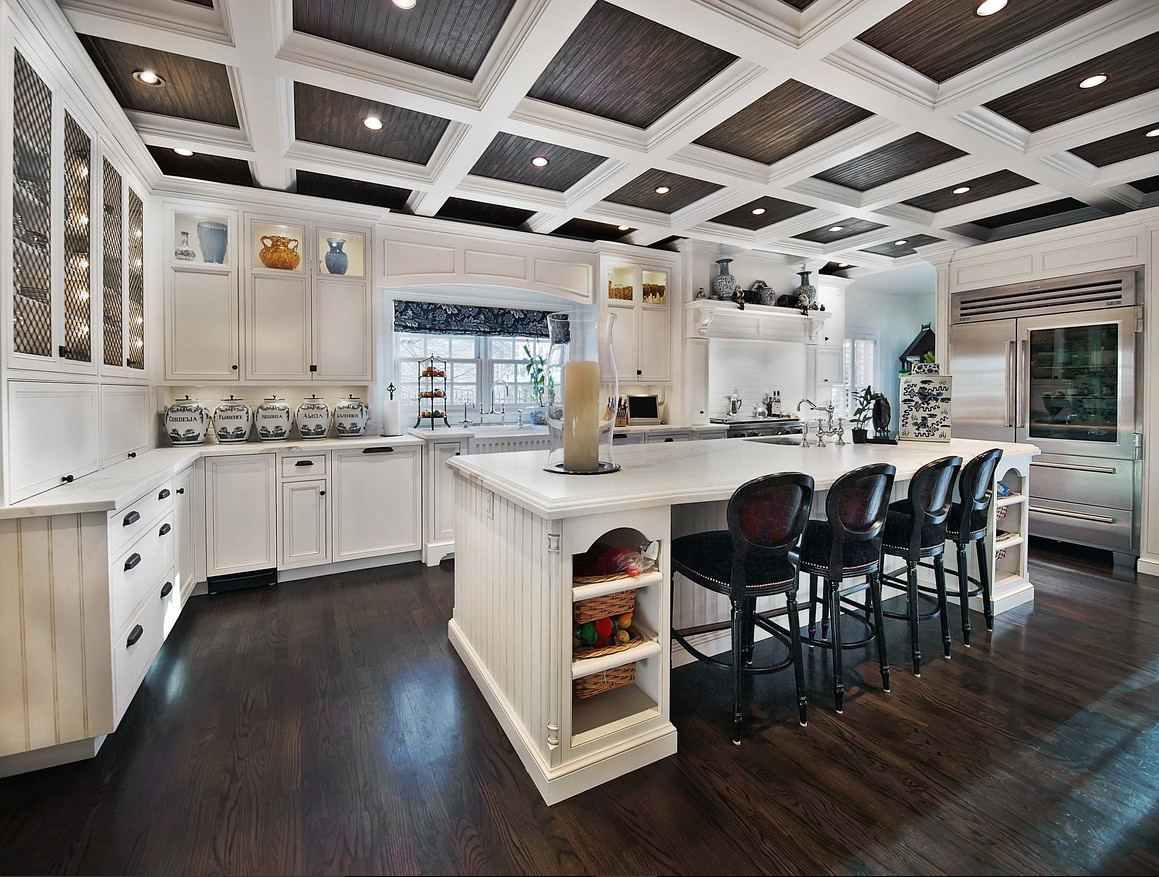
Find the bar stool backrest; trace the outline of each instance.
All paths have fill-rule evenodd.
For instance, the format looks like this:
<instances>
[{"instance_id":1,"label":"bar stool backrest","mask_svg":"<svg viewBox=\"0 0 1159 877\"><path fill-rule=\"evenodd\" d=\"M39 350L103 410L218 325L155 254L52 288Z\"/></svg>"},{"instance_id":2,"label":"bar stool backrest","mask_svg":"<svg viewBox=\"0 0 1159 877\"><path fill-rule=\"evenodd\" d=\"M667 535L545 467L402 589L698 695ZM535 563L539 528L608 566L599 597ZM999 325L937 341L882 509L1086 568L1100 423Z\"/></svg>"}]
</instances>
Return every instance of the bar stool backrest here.
<instances>
[{"instance_id":1,"label":"bar stool backrest","mask_svg":"<svg viewBox=\"0 0 1159 877\"><path fill-rule=\"evenodd\" d=\"M962 469L959 481L959 497L961 509L961 519L950 523L956 532L956 538L962 542L968 541L969 534L973 531L971 520L974 513L988 511L992 498L994 477L998 465L1002 457L1002 450L996 448L985 452L971 459Z\"/></svg>"},{"instance_id":2,"label":"bar stool backrest","mask_svg":"<svg viewBox=\"0 0 1159 877\"><path fill-rule=\"evenodd\" d=\"M839 581L843 576L845 547L847 543L874 542L874 556L880 557L882 538L896 471L895 467L889 464L873 464L850 471L839 477L828 491L826 501L826 514L833 533L833 540L830 558L829 575L831 581Z\"/></svg>"},{"instance_id":3,"label":"bar stool backrest","mask_svg":"<svg viewBox=\"0 0 1159 877\"><path fill-rule=\"evenodd\" d=\"M922 530L928 527L941 527L944 532L953 502L953 486L963 463L960 456L948 456L927 463L918 470L910 481L907 496L911 506L913 523L910 538L910 555L915 559L919 558L922 547Z\"/></svg>"},{"instance_id":4,"label":"bar stool backrest","mask_svg":"<svg viewBox=\"0 0 1159 877\"><path fill-rule=\"evenodd\" d=\"M795 571L798 564L798 544L811 513L815 482L810 475L790 472L762 476L739 487L730 499L727 510L727 521L733 544L732 588L740 592L744 591L746 563L765 559L787 558Z\"/></svg>"}]
</instances>

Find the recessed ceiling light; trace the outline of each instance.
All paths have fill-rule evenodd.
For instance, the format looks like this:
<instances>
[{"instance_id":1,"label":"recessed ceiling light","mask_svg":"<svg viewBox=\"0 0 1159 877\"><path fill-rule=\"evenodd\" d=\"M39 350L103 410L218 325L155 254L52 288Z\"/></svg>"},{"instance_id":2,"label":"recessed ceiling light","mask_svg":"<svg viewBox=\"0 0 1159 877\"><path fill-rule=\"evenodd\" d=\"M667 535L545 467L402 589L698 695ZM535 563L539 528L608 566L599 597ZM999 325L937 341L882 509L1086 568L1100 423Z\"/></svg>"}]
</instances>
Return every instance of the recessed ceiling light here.
<instances>
[{"instance_id":1,"label":"recessed ceiling light","mask_svg":"<svg viewBox=\"0 0 1159 877\"><path fill-rule=\"evenodd\" d=\"M829 227L828 232L838 232L844 230L844 226L837 225Z\"/></svg>"},{"instance_id":2,"label":"recessed ceiling light","mask_svg":"<svg viewBox=\"0 0 1159 877\"><path fill-rule=\"evenodd\" d=\"M838 266L839 269L845 269L850 267L852 266L848 263L840 263Z\"/></svg>"},{"instance_id":3,"label":"recessed ceiling light","mask_svg":"<svg viewBox=\"0 0 1159 877\"><path fill-rule=\"evenodd\" d=\"M393 4L398 8L406 10L413 9L416 5L417 0L392 0Z\"/></svg>"},{"instance_id":4,"label":"recessed ceiling light","mask_svg":"<svg viewBox=\"0 0 1159 877\"><path fill-rule=\"evenodd\" d=\"M539 169L545 167L549 164L549 160L546 156L538 155L531 159L531 164Z\"/></svg>"},{"instance_id":5,"label":"recessed ceiling light","mask_svg":"<svg viewBox=\"0 0 1159 877\"><path fill-rule=\"evenodd\" d=\"M368 116L363 121L364 126L369 129L376 131L382 129L383 125L381 119L375 116Z\"/></svg>"},{"instance_id":6,"label":"recessed ceiling light","mask_svg":"<svg viewBox=\"0 0 1159 877\"><path fill-rule=\"evenodd\" d=\"M751 210L752 215L757 216L763 215L766 211L766 209L762 207L758 207Z\"/></svg>"},{"instance_id":7,"label":"recessed ceiling light","mask_svg":"<svg viewBox=\"0 0 1159 877\"><path fill-rule=\"evenodd\" d=\"M1084 78L1079 84L1080 89L1087 89L1096 87L1106 82L1109 78L1108 74L1100 73Z\"/></svg>"},{"instance_id":8,"label":"recessed ceiling light","mask_svg":"<svg viewBox=\"0 0 1159 877\"><path fill-rule=\"evenodd\" d=\"M149 69L136 70L132 74L133 78L138 81L149 86L158 87L165 84L165 80L153 70Z\"/></svg>"},{"instance_id":9,"label":"recessed ceiling light","mask_svg":"<svg viewBox=\"0 0 1159 877\"><path fill-rule=\"evenodd\" d=\"M1006 7L1008 0L984 0L976 7L976 15L983 17L992 15L1000 11Z\"/></svg>"},{"instance_id":10,"label":"recessed ceiling light","mask_svg":"<svg viewBox=\"0 0 1159 877\"><path fill-rule=\"evenodd\" d=\"M952 194L959 195L964 194L970 191L972 189L968 186L960 186L952 190Z\"/></svg>"},{"instance_id":11,"label":"recessed ceiling light","mask_svg":"<svg viewBox=\"0 0 1159 877\"><path fill-rule=\"evenodd\" d=\"M1147 132L1145 136L1149 138L1154 138L1159 137L1159 128L1155 128Z\"/></svg>"},{"instance_id":12,"label":"recessed ceiling light","mask_svg":"<svg viewBox=\"0 0 1159 877\"><path fill-rule=\"evenodd\" d=\"M626 225L620 225L617 227L618 231L625 232L630 230L630 227Z\"/></svg>"},{"instance_id":13,"label":"recessed ceiling light","mask_svg":"<svg viewBox=\"0 0 1159 877\"><path fill-rule=\"evenodd\" d=\"M661 195L666 194L670 192L670 187L663 185L655 188L655 193Z\"/></svg>"},{"instance_id":14,"label":"recessed ceiling light","mask_svg":"<svg viewBox=\"0 0 1159 877\"><path fill-rule=\"evenodd\" d=\"M902 246L907 244L907 240L903 239L902 240L898 240L894 242L895 247L896 246Z\"/></svg>"},{"instance_id":15,"label":"recessed ceiling light","mask_svg":"<svg viewBox=\"0 0 1159 877\"><path fill-rule=\"evenodd\" d=\"M194 155L194 152L192 150L185 148L174 148L173 152L174 151L177 155L185 157L189 157Z\"/></svg>"}]
</instances>

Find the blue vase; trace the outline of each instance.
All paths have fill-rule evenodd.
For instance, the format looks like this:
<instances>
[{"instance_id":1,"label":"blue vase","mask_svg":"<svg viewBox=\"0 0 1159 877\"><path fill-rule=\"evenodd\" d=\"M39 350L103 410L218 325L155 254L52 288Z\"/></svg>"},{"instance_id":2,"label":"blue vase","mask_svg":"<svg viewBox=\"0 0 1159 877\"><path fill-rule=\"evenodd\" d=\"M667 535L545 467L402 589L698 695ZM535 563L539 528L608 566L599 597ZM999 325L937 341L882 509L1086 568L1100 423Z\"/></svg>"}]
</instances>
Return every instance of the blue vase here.
<instances>
[{"instance_id":1,"label":"blue vase","mask_svg":"<svg viewBox=\"0 0 1159 877\"><path fill-rule=\"evenodd\" d=\"M327 238L326 240L330 248L324 258L325 265L329 273L335 275L343 275L348 271L349 256L341 249L347 240L340 238Z\"/></svg>"},{"instance_id":2,"label":"blue vase","mask_svg":"<svg viewBox=\"0 0 1159 877\"><path fill-rule=\"evenodd\" d=\"M214 221L202 221L197 224L197 234L203 262L220 264L224 262L228 239L228 228L225 223Z\"/></svg>"}]
</instances>

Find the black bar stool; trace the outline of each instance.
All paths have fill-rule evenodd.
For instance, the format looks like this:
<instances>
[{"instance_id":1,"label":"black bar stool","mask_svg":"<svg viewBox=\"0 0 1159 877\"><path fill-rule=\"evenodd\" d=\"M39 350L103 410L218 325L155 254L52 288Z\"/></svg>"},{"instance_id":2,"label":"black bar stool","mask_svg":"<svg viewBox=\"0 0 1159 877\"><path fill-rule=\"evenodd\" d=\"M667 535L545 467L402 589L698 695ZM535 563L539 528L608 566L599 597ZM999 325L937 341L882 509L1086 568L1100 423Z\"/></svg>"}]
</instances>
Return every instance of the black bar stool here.
<instances>
[{"instance_id":1,"label":"black bar stool","mask_svg":"<svg viewBox=\"0 0 1159 877\"><path fill-rule=\"evenodd\" d=\"M970 647L971 631L969 612L969 598L981 594L987 630L993 631L992 589L985 540L990 508L993 498L993 484L996 471L1002 456L1002 449L992 449L973 458L963 467L959 481L959 502L954 504L949 513L949 538L955 543L957 550L957 570L963 639L965 646ZM979 578L968 577L967 548L971 542L976 545L979 573Z\"/></svg>"},{"instance_id":2,"label":"black bar stool","mask_svg":"<svg viewBox=\"0 0 1159 877\"><path fill-rule=\"evenodd\" d=\"M834 690L837 713L843 713L843 650L861 647L876 639L883 689L889 692L889 676L880 597L881 546L890 495L896 470L890 464L875 464L850 471L838 478L826 494L826 520L810 520L806 526L801 549L800 565L810 578L808 645L833 649ZM853 617L865 626L868 635L854 642L844 642L841 632L841 612ZM815 639L815 615L818 575L824 578L824 597L822 603L822 639ZM849 599L852 595L866 591L866 602L863 607ZM866 579L842 588L845 579L862 576ZM830 626L833 638L828 639Z\"/></svg>"},{"instance_id":3,"label":"black bar stool","mask_svg":"<svg viewBox=\"0 0 1159 877\"><path fill-rule=\"evenodd\" d=\"M794 665L800 725L808 724L797 601L798 544L811 511L814 488L812 477L799 473L781 473L754 479L736 490L729 502L727 512L728 530L693 534L672 540L672 569L700 586L731 598L731 660L727 662L703 654L688 642L682 630L672 629L673 637L695 658L732 670L734 689L733 743L739 745L742 719L747 703L743 698L744 674L770 674ZM760 667L752 667L755 627L759 626L788 646L788 655L776 664ZM757 597L785 594L787 607L772 613L756 613ZM785 630L768 619L771 614L788 614L789 627Z\"/></svg>"},{"instance_id":4,"label":"black bar stool","mask_svg":"<svg viewBox=\"0 0 1159 877\"><path fill-rule=\"evenodd\" d=\"M889 508L883 543L883 554L900 557L906 562L905 580L894 574L882 574L883 585L904 590L907 595L907 614L884 612L890 618L908 618L914 675L920 676L921 664L919 621L940 616L944 658L951 658L951 641L949 633L944 555L947 527L953 501L953 488L963 460L956 456L946 456L922 466L910 481L906 500L892 503ZM923 615L919 611L919 591L917 569L923 559L932 559L935 575L937 606L932 612Z\"/></svg>"}]
</instances>

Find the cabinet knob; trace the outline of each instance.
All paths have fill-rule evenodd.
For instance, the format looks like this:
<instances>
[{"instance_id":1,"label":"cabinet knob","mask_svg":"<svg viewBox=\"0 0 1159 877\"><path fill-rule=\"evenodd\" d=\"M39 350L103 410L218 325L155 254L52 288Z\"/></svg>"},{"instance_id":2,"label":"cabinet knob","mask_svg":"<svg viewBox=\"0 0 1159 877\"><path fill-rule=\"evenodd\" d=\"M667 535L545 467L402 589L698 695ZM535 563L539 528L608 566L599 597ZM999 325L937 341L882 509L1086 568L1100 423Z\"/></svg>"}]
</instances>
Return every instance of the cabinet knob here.
<instances>
[{"instance_id":1,"label":"cabinet knob","mask_svg":"<svg viewBox=\"0 0 1159 877\"><path fill-rule=\"evenodd\" d=\"M177 487L176 492L178 495L182 495L186 492L184 488L178 488Z\"/></svg>"},{"instance_id":2,"label":"cabinet knob","mask_svg":"<svg viewBox=\"0 0 1159 877\"><path fill-rule=\"evenodd\" d=\"M135 459L138 453L134 452L129 452L127 456L128 456L129 459Z\"/></svg>"},{"instance_id":3,"label":"cabinet knob","mask_svg":"<svg viewBox=\"0 0 1159 877\"><path fill-rule=\"evenodd\" d=\"M312 364L309 369L311 373L316 373L318 370L318 366L313 364Z\"/></svg>"},{"instance_id":4,"label":"cabinet knob","mask_svg":"<svg viewBox=\"0 0 1159 877\"><path fill-rule=\"evenodd\" d=\"M64 345L60 345L58 348L58 355L63 358L67 357L72 353L71 349Z\"/></svg>"},{"instance_id":5,"label":"cabinet knob","mask_svg":"<svg viewBox=\"0 0 1159 877\"><path fill-rule=\"evenodd\" d=\"M127 639L126 644L127 647L132 647L138 642L143 634L143 629L141 625L137 624L132 629Z\"/></svg>"},{"instance_id":6,"label":"cabinet knob","mask_svg":"<svg viewBox=\"0 0 1159 877\"><path fill-rule=\"evenodd\" d=\"M72 475L62 476L62 482L66 483L70 483L74 481L74 476Z\"/></svg>"},{"instance_id":7,"label":"cabinet knob","mask_svg":"<svg viewBox=\"0 0 1159 877\"><path fill-rule=\"evenodd\" d=\"M237 371L239 367L237 367L239 366L235 364L231 366L231 370Z\"/></svg>"},{"instance_id":8,"label":"cabinet knob","mask_svg":"<svg viewBox=\"0 0 1159 877\"><path fill-rule=\"evenodd\" d=\"M166 581L161 589L160 596L163 599L169 595L172 592L173 586L172 582Z\"/></svg>"},{"instance_id":9,"label":"cabinet knob","mask_svg":"<svg viewBox=\"0 0 1159 877\"><path fill-rule=\"evenodd\" d=\"M638 369L636 371L637 376L643 375L642 374L642 370Z\"/></svg>"},{"instance_id":10,"label":"cabinet knob","mask_svg":"<svg viewBox=\"0 0 1159 877\"><path fill-rule=\"evenodd\" d=\"M325 490L321 490L320 492L319 490L319 496L324 496L326 495L326 491Z\"/></svg>"}]
</instances>

